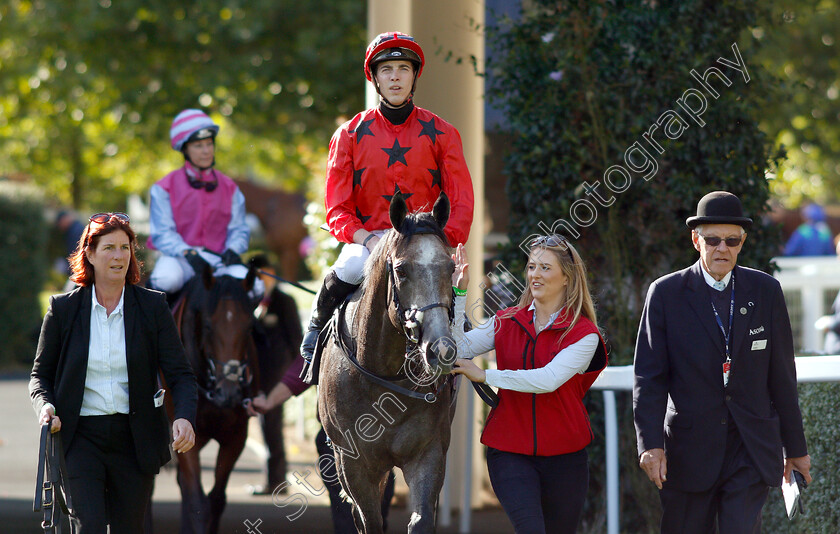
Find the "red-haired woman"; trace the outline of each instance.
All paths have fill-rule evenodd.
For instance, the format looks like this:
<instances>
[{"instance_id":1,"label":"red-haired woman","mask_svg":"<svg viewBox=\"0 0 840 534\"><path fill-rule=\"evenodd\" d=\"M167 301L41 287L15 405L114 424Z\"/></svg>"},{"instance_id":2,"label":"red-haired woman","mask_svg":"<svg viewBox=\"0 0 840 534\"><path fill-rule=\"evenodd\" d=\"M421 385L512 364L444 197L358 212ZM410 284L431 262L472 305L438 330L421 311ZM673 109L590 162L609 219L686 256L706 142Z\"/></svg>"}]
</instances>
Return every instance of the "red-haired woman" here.
<instances>
[{"instance_id":1,"label":"red-haired woman","mask_svg":"<svg viewBox=\"0 0 840 534\"><path fill-rule=\"evenodd\" d=\"M144 514L150 499L154 476L170 457L168 423L156 379L161 369L175 404L175 419L172 425L173 448L182 453L193 447L195 437L193 429L196 406L196 384L163 294L139 287L140 267L135 255L136 236L125 213L100 213L91 217L70 260L73 281L81 287L69 293L52 297L43 322L29 386L32 402L41 424L50 424L52 433L62 430L70 493L76 511L70 528L73 533L105 533L108 523L112 533L143 533Z\"/></svg>"}]
</instances>

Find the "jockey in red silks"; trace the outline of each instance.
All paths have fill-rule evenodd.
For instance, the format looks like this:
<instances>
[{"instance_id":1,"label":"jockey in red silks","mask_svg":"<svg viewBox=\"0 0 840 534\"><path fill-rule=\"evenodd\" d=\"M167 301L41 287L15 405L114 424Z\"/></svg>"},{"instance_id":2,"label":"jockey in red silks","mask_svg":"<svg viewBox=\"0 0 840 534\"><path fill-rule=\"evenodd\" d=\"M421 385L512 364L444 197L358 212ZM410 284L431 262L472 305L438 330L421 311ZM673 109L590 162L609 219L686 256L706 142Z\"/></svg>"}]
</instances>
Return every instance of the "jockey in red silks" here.
<instances>
[{"instance_id":1,"label":"jockey in red silks","mask_svg":"<svg viewBox=\"0 0 840 534\"><path fill-rule=\"evenodd\" d=\"M248 273L239 256L248 249L250 230L245 220L245 199L235 182L215 168L215 138L220 128L201 110L187 109L178 114L173 121L170 131L171 147L183 153L185 159L184 166L170 173L153 185L150 192L150 234L147 247L161 251L149 280L152 287L170 294L179 291L190 278L209 264L213 269L216 276L229 275L242 279ZM251 296L258 299L263 293L262 281L258 279Z\"/></svg>"},{"instance_id":2,"label":"jockey in red silks","mask_svg":"<svg viewBox=\"0 0 840 534\"><path fill-rule=\"evenodd\" d=\"M425 61L423 51L413 37L399 32L389 32L378 35L367 48L364 64L365 77L373 83L380 97L380 106L362 112L338 128L330 142L327 168L325 201L328 227L333 236L346 244L315 299L310 322L301 347L301 354L308 365L311 361L318 335L335 309L362 281L364 263L384 232L391 227L388 212L391 198L398 189L405 197L410 211L429 211L442 191L448 195L451 205L451 215L444 231L451 247L467 241L473 216L473 185L464 157L460 135L454 127L433 113L414 105L413 97L417 80L422 73Z\"/></svg>"}]
</instances>

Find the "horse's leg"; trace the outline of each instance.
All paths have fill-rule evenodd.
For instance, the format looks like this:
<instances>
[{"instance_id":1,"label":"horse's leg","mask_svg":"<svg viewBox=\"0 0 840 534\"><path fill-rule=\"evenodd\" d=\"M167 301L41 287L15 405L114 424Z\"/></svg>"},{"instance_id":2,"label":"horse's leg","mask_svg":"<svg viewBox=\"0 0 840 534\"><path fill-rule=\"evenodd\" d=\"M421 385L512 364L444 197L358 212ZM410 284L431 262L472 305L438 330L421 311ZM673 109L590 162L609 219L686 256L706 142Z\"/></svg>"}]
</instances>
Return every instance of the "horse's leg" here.
<instances>
[{"instance_id":1,"label":"horse's leg","mask_svg":"<svg viewBox=\"0 0 840 534\"><path fill-rule=\"evenodd\" d=\"M342 461L342 466L337 466L342 486L353 502L353 513L357 531L364 534L384 534L381 506L381 481L387 473L371 473L372 470L359 461L355 460Z\"/></svg>"},{"instance_id":2,"label":"horse's leg","mask_svg":"<svg viewBox=\"0 0 840 534\"><path fill-rule=\"evenodd\" d=\"M433 444L420 455L403 466L403 473L409 489L411 515L408 527L407 534L423 534L435 532L435 502L442 486L445 468L445 452L438 446Z\"/></svg>"},{"instance_id":3,"label":"horse's leg","mask_svg":"<svg viewBox=\"0 0 840 534\"><path fill-rule=\"evenodd\" d=\"M211 534L217 534L221 517L226 505L226 487L235 464L242 452L247 438L247 416L243 414L241 419L230 433L230 438L220 443L215 470L215 479L213 488L209 494L210 512L210 527L208 531Z\"/></svg>"},{"instance_id":4,"label":"horse's leg","mask_svg":"<svg viewBox=\"0 0 840 534\"><path fill-rule=\"evenodd\" d=\"M197 436L196 444L189 452L178 454L178 467L177 480L180 487L182 499L181 510L181 534L205 534L209 518L209 502L203 491L201 483L201 468L199 458L199 452L207 442L208 438L201 436Z\"/></svg>"}]
</instances>

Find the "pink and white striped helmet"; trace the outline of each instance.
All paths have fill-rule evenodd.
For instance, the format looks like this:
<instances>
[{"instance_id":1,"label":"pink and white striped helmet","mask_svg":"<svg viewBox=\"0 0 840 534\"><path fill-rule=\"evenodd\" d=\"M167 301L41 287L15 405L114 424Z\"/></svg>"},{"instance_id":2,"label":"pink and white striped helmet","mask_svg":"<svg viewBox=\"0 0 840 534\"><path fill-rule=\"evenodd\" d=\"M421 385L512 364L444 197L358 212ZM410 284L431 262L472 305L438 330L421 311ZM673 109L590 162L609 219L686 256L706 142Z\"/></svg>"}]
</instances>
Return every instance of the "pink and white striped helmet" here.
<instances>
[{"instance_id":1,"label":"pink and white striped helmet","mask_svg":"<svg viewBox=\"0 0 840 534\"><path fill-rule=\"evenodd\" d=\"M201 110L191 109L186 109L177 115L173 121L170 131L170 138L172 148L177 151L181 151L185 143L190 140L196 140L211 137L214 139L219 130L219 126L215 124L209 116Z\"/></svg>"}]
</instances>

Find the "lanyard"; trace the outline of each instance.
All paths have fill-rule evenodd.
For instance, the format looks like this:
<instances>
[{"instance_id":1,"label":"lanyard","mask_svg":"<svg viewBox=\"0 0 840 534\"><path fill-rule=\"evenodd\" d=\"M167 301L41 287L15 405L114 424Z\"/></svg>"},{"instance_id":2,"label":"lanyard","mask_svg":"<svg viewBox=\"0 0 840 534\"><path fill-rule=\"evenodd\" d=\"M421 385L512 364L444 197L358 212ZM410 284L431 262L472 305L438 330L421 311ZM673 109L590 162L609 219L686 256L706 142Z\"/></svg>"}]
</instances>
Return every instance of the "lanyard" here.
<instances>
[{"instance_id":1,"label":"lanyard","mask_svg":"<svg viewBox=\"0 0 840 534\"><path fill-rule=\"evenodd\" d=\"M721 319L713 301L711 302L717 323L724 337L725 343L726 359L723 365L723 378L724 386L725 388L728 384L729 375L731 367L731 358L730 347L731 331L733 322L734 310L735 276L733 271L732 280L732 286L730 302L729 318L728 331L725 331Z\"/></svg>"}]
</instances>

